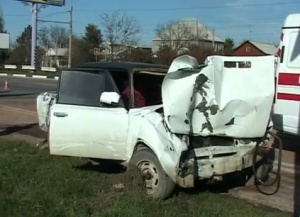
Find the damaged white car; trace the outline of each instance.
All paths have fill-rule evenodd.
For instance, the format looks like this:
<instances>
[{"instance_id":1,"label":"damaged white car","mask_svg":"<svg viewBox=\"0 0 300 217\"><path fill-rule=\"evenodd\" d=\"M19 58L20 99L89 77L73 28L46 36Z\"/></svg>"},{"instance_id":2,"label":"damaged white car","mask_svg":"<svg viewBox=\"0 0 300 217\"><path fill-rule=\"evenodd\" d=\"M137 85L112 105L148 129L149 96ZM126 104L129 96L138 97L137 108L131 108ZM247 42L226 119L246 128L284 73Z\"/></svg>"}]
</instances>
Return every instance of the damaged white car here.
<instances>
[{"instance_id":1,"label":"damaged white car","mask_svg":"<svg viewBox=\"0 0 300 217\"><path fill-rule=\"evenodd\" d=\"M115 62L86 63L74 68L61 70L59 77L57 93L41 93L37 99L37 106L40 128L48 133L50 154L55 155L114 160L125 165L132 163L138 167L145 176L147 189L147 193L153 197L165 199L171 195L176 185L186 188L193 187L195 180L211 179L218 178L231 173L244 170L252 166L252 159L256 145L264 146L268 140L266 134L270 121L270 116L274 94L274 57L234 57L212 56L208 57L205 65L199 66L197 62L193 57L185 55L175 59L169 68L164 66L150 64Z\"/></svg>"}]
</instances>

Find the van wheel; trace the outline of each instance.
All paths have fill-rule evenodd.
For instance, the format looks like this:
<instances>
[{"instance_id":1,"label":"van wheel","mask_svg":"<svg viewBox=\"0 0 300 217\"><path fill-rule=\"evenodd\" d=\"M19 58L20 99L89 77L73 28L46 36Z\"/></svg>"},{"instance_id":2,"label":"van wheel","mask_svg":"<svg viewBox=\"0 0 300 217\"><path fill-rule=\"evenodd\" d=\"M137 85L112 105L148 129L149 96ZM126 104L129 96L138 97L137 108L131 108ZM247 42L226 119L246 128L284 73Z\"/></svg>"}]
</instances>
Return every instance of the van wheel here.
<instances>
[{"instance_id":1,"label":"van wheel","mask_svg":"<svg viewBox=\"0 0 300 217\"><path fill-rule=\"evenodd\" d=\"M132 157L130 164L136 166L142 174L143 179L145 184L146 190L147 195L157 199L162 199L162 200L166 199L171 196L174 191L175 187L175 183L167 176L155 154L149 149L142 149L144 150L137 151Z\"/></svg>"}]
</instances>

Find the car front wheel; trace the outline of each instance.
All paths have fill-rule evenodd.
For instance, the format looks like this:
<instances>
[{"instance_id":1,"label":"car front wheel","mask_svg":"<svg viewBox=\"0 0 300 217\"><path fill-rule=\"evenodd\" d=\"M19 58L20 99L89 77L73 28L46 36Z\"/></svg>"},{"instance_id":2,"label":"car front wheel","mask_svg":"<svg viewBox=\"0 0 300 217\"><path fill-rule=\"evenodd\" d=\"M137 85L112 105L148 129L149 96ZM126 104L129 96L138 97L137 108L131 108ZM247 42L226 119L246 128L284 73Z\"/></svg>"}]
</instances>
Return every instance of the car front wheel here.
<instances>
[{"instance_id":1,"label":"car front wheel","mask_svg":"<svg viewBox=\"0 0 300 217\"><path fill-rule=\"evenodd\" d=\"M142 174L146 189L146 194L154 198L161 199L166 199L171 196L174 191L175 187L175 183L170 179L164 171L159 161L156 156L151 150L147 149L143 149L136 152L133 156L130 163L136 166Z\"/></svg>"}]
</instances>

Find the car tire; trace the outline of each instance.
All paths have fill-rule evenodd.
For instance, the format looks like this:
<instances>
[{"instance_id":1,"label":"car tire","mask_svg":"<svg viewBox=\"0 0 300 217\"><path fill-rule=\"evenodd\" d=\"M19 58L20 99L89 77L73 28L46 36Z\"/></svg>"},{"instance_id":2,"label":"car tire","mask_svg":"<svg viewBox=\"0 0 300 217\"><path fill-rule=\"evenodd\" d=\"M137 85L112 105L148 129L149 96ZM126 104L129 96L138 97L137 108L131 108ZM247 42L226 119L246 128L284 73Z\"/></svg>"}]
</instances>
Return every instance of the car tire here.
<instances>
[{"instance_id":1,"label":"car tire","mask_svg":"<svg viewBox=\"0 0 300 217\"><path fill-rule=\"evenodd\" d=\"M149 149L143 149L134 153L129 165L137 167L140 172L141 172L144 179L146 190L146 194L156 199L160 199L164 200L170 197L174 191L175 187L175 183L171 180L165 172L155 154ZM153 180L149 180L149 178L152 179Z\"/></svg>"}]
</instances>

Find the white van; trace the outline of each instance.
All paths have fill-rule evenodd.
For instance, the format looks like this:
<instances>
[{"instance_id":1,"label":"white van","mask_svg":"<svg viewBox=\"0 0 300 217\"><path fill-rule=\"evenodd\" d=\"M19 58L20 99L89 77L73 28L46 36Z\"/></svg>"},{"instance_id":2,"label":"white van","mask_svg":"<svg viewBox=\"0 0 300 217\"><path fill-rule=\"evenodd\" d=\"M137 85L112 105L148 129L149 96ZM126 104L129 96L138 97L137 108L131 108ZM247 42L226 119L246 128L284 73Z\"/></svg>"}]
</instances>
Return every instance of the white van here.
<instances>
[{"instance_id":1,"label":"white van","mask_svg":"<svg viewBox=\"0 0 300 217\"><path fill-rule=\"evenodd\" d=\"M299 121L300 111L300 13L298 14L291 14L287 16L283 25L280 40L280 44L278 52L278 56L276 72L276 90L273 119L274 128L280 131L297 135L300 134L300 125Z\"/></svg>"}]
</instances>

